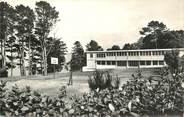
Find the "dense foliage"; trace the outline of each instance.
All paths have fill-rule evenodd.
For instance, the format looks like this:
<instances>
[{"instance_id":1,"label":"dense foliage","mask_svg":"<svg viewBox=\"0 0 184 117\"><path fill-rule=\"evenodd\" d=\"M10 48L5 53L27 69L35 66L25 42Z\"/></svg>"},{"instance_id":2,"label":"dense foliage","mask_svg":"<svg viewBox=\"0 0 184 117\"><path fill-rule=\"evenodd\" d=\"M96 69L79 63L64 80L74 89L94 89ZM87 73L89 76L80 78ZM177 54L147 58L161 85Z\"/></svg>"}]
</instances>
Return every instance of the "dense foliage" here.
<instances>
[{"instance_id":1,"label":"dense foliage","mask_svg":"<svg viewBox=\"0 0 184 117\"><path fill-rule=\"evenodd\" d=\"M164 70L160 70L160 76L153 76L146 79L140 74L142 73L138 73L137 76L133 75L133 79L126 84L122 87L125 92L125 97L129 98L128 99L128 100L132 100L132 105L131 110L137 113L148 114L175 114L173 113L178 114L182 112L183 110L183 98L184 90L182 86L182 82L184 75L183 73L177 74L173 76L169 74L168 69Z\"/></svg>"},{"instance_id":2,"label":"dense foliage","mask_svg":"<svg viewBox=\"0 0 184 117\"><path fill-rule=\"evenodd\" d=\"M65 117L71 117L69 116L78 117L98 117L123 116L133 116L133 117L149 115L168 115L172 114L181 115L183 112L183 101L184 89L182 86L182 82L184 77L184 73L180 73L173 75L168 72L168 69L158 71L160 75L158 76L152 76L147 78L143 77L140 71L133 75L131 80L130 80L119 89L111 88L113 89L107 89L92 91L83 95L82 97L78 98L74 97L70 98L70 103L64 100L66 93L65 87L62 87L59 92L57 98L52 99L51 97L41 95L39 92L33 91L28 87L20 89L16 86L9 90L5 89L6 83L1 81L0 86L0 110L1 114L20 116L30 115L31 116L57 116L61 115Z\"/></svg>"},{"instance_id":3,"label":"dense foliage","mask_svg":"<svg viewBox=\"0 0 184 117\"><path fill-rule=\"evenodd\" d=\"M29 75L40 73L44 73L46 75L48 69L51 73L53 68L50 64L48 65L48 59L50 60L51 55L55 54L58 58L60 63L57 67L56 66L57 70L61 70L63 61L65 60L64 57L66 50L65 43L58 38L52 37L50 33L59 19L59 13L55 8L45 1L36 2L35 6L35 10L34 10L28 6L25 6L21 4L14 7L7 3L8 2L1 1L0 4L0 47L1 47L0 51L1 55L0 60L0 68L11 68L11 76L13 76L13 69L18 65L20 69L20 75L23 76L27 75L26 69ZM55 45L55 47L52 46Z\"/></svg>"},{"instance_id":4,"label":"dense foliage","mask_svg":"<svg viewBox=\"0 0 184 117\"><path fill-rule=\"evenodd\" d=\"M170 69L171 73L174 73L181 72L183 66L182 65L183 58L181 57L179 57L179 51L177 50L172 50L171 52L167 52L164 56L164 60Z\"/></svg>"},{"instance_id":5,"label":"dense foliage","mask_svg":"<svg viewBox=\"0 0 184 117\"><path fill-rule=\"evenodd\" d=\"M58 63L59 64L55 65L55 71L59 71L58 72L62 70L64 62L65 62L65 55L67 50L65 49L67 49L66 44L62 41L60 40L62 39L56 39L50 38L50 41L48 42L53 43L53 45L51 44L47 44L51 46L48 47L48 51L50 47L50 52L48 54L47 58L47 62L48 68L47 66L48 73L53 72L54 72L54 65L51 64L51 57L55 57L58 58Z\"/></svg>"},{"instance_id":6,"label":"dense foliage","mask_svg":"<svg viewBox=\"0 0 184 117\"><path fill-rule=\"evenodd\" d=\"M0 84L0 108L0 112L4 112L0 114L4 114L7 116L54 116L57 114L61 113L61 109L62 111L65 105L64 104L63 97L66 96L66 92L65 87L62 87L56 99L55 98L53 99L48 96L44 95L41 95L39 92L31 90L30 87L26 87L23 89L18 88L16 85L11 88L13 89L8 90L5 88L6 84L6 82L1 81Z\"/></svg>"},{"instance_id":7,"label":"dense foliage","mask_svg":"<svg viewBox=\"0 0 184 117\"><path fill-rule=\"evenodd\" d=\"M126 43L123 48L124 50L137 49L155 49L172 48L183 48L184 46L184 31L182 30L174 30L168 29L166 25L164 23L157 21L151 21L146 25L148 26L143 27L140 31L141 38L136 42L134 43Z\"/></svg>"},{"instance_id":8,"label":"dense foliage","mask_svg":"<svg viewBox=\"0 0 184 117\"><path fill-rule=\"evenodd\" d=\"M183 111L183 98L184 90L182 86L182 82L184 75L184 74L181 73L174 76L170 75L168 71L169 70L161 70L160 72L160 76L158 76L146 78L142 76L141 72L137 72L137 74L133 75L132 74L133 78L125 84L123 85L121 89L114 89L110 90L106 89L99 92L92 92L83 96L82 99L76 101L75 108L76 105L81 106L81 108L77 107L76 111L79 115L82 113L88 114L89 113L93 114L97 116L112 116L114 115L119 116L117 115L123 116L127 115L136 116L137 114L142 116L145 115L155 115L176 114L180 115Z\"/></svg>"},{"instance_id":9,"label":"dense foliage","mask_svg":"<svg viewBox=\"0 0 184 117\"><path fill-rule=\"evenodd\" d=\"M107 51L110 50L120 50L120 49L119 45L113 45L112 47L107 49Z\"/></svg>"},{"instance_id":10,"label":"dense foliage","mask_svg":"<svg viewBox=\"0 0 184 117\"><path fill-rule=\"evenodd\" d=\"M86 45L87 51L103 51L103 49L95 40L91 40L89 43L89 44Z\"/></svg>"},{"instance_id":11,"label":"dense foliage","mask_svg":"<svg viewBox=\"0 0 184 117\"><path fill-rule=\"evenodd\" d=\"M72 71L81 70L82 72L82 67L85 65L86 61L86 56L84 52L84 50L80 42L78 41L77 40L74 44L74 47L72 49L72 55L70 63L70 68L71 66Z\"/></svg>"}]
</instances>

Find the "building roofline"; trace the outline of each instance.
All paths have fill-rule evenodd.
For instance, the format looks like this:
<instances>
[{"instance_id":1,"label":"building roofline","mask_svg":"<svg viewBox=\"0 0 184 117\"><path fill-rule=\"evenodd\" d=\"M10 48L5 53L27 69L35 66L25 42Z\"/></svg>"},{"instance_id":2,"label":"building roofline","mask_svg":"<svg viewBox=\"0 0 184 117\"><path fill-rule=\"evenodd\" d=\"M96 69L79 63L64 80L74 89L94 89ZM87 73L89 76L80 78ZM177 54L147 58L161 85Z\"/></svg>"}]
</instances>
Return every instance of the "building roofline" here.
<instances>
[{"instance_id":1,"label":"building roofline","mask_svg":"<svg viewBox=\"0 0 184 117\"><path fill-rule=\"evenodd\" d=\"M183 50L184 52L184 48L170 48L166 49L142 49L128 50L110 50L106 51L108 50L102 51L87 51L84 53L98 53L111 52L126 52L139 51L163 51L161 50L165 51L176 50Z\"/></svg>"}]
</instances>

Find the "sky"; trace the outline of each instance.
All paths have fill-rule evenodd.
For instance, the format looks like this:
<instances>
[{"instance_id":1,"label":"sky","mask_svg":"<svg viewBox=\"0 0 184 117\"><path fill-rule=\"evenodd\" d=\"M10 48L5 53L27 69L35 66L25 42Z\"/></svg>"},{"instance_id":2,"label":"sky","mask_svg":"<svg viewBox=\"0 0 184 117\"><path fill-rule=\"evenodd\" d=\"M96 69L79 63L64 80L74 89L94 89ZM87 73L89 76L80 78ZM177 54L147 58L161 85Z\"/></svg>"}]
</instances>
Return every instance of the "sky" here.
<instances>
[{"instance_id":1,"label":"sky","mask_svg":"<svg viewBox=\"0 0 184 117\"><path fill-rule=\"evenodd\" d=\"M80 41L85 50L86 45L91 41L89 40L94 40L98 42L104 49L112 47L112 45L118 45L122 48L125 43L132 43L137 41L140 37L139 30L140 32L141 28L147 26L148 22L155 20L162 22L167 25L168 28L172 30L184 30L184 0L45 0L53 6L55 6L57 11L59 11L59 16L60 20L53 29L52 33L49 35L53 36L54 33L57 38L61 38L66 44L68 48L69 53L72 49L73 45L75 41ZM35 8L35 2L40 0L3 0L14 6L21 4Z\"/></svg>"}]
</instances>

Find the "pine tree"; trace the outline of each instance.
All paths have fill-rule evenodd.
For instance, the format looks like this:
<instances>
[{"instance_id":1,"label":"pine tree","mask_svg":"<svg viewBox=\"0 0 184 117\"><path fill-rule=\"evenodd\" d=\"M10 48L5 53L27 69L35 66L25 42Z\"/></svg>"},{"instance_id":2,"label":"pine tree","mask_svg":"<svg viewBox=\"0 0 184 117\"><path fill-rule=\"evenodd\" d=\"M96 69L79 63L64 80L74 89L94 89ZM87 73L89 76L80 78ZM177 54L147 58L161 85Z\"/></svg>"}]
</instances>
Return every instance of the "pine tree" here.
<instances>
[{"instance_id":1,"label":"pine tree","mask_svg":"<svg viewBox=\"0 0 184 117\"><path fill-rule=\"evenodd\" d=\"M61 71L63 67L65 60L65 55L67 51L66 48L66 44L62 41L59 39L53 38L51 37L47 40L51 40L47 42L50 42L50 44L49 43L47 44L51 46L48 46L47 50L51 50L50 51L46 53L48 53L47 58L48 70L47 68L48 72L54 72L54 66L52 65L51 64L51 57L55 57L58 58L58 65L55 65L55 69L57 71ZM51 42L54 42L53 45Z\"/></svg>"},{"instance_id":2,"label":"pine tree","mask_svg":"<svg viewBox=\"0 0 184 117\"><path fill-rule=\"evenodd\" d=\"M18 55L17 50L16 37L14 36L10 36L12 37L8 38L6 46L7 49L6 50L7 53L10 53L6 55L8 56L7 57L10 61L10 63L7 63L7 65L11 70L11 78L13 75L13 70L16 66L16 64L15 60L16 60L18 56L17 57L17 53Z\"/></svg>"},{"instance_id":3,"label":"pine tree","mask_svg":"<svg viewBox=\"0 0 184 117\"><path fill-rule=\"evenodd\" d=\"M28 50L29 56L29 65L30 63L30 40L34 25L34 21L35 17L33 10L31 9L27 6L27 7L23 5L19 5L17 6L16 7L16 17L17 15L16 19L17 23L16 27L17 31L17 34L16 34L19 39L19 46L20 46L19 48L20 52L19 50L20 58L20 70L21 76L25 76L26 75L25 68L26 70L25 63L25 57ZM30 68L29 71L30 73Z\"/></svg>"},{"instance_id":4,"label":"pine tree","mask_svg":"<svg viewBox=\"0 0 184 117\"><path fill-rule=\"evenodd\" d=\"M41 2L36 2L36 10L35 8L36 14L36 26L35 30L36 30L35 32L37 35L39 39L42 51L42 59L43 63L42 61L43 71L43 75L47 75L47 54L48 56L47 50L47 46L50 46L46 44L48 43L47 42L48 36L51 30L54 25L58 20L59 11L58 13L55 9L55 7L53 7L48 3L44 1L39 1Z\"/></svg>"},{"instance_id":5,"label":"pine tree","mask_svg":"<svg viewBox=\"0 0 184 117\"><path fill-rule=\"evenodd\" d=\"M84 50L82 46L79 41L76 41L74 44L72 55L71 64L71 68L73 71L76 70L82 70L82 66L84 66L85 62L85 57Z\"/></svg>"},{"instance_id":6,"label":"pine tree","mask_svg":"<svg viewBox=\"0 0 184 117\"><path fill-rule=\"evenodd\" d=\"M6 50L7 41L10 36L12 36L14 27L14 18L15 14L14 16L15 13L13 7L11 6L6 2L0 2L0 35L1 51L2 58L1 63L1 68L6 68L7 59Z\"/></svg>"}]
</instances>

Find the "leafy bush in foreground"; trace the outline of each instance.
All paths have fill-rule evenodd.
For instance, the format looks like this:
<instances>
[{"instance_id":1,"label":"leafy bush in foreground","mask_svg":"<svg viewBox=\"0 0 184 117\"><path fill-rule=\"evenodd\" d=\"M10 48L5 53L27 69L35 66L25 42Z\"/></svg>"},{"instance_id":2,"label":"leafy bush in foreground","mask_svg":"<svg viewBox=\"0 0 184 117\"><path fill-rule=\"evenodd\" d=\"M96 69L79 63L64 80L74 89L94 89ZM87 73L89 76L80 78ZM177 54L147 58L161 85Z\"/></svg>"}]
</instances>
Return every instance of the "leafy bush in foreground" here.
<instances>
[{"instance_id":1,"label":"leafy bush in foreground","mask_svg":"<svg viewBox=\"0 0 184 117\"><path fill-rule=\"evenodd\" d=\"M5 111L5 103L6 105L5 101L5 97L7 89L5 88L6 84L6 82L1 81L0 84L0 115L2 111L3 112L4 109ZM2 114L3 114L3 113L2 112Z\"/></svg>"},{"instance_id":2,"label":"leafy bush in foreground","mask_svg":"<svg viewBox=\"0 0 184 117\"><path fill-rule=\"evenodd\" d=\"M91 116L89 115L98 116L124 116L129 115L133 116L137 115L137 114L142 116L146 114L147 115L178 114L180 115L183 111L183 105L184 107L183 100L184 90L182 86L182 81L184 77L183 73L178 74L170 77L167 70L162 72L159 76L155 76L148 78L143 77L140 71L136 73L138 74L132 75L133 78L125 84L123 85L121 90L115 89L110 90L106 89L99 92L93 91L89 93L84 95L81 99L76 99L72 106L72 110L72 115L77 115L79 116L84 115Z\"/></svg>"},{"instance_id":3,"label":"leafy bush in foreground","mask_svg":"<svg viewBox=\"0 0 184 117\"><path fill-rule=\"evenodd\" d=\"M5 105L4 108L1 108L1 111L5 112L11 115L20 116L28 116L26 115L35 116L52 116L75 117L121 117L127 117L131 116L134 117L146 115L156 115L175 114L180 115L183 111L183 105L184 107L183 100L184 90L182 86L182 82L184 77L184 73L177 74L169 76L167 69L166 71L160 72L160 76L154 76L147 78L142 76L141 72L138 72L134 75L132 75L133 78L125 84L123 85L121 89L117 89L113 88L109 90L108 88L99 90L97 91L95 90L85 94L80 98L73 97L73 103L67 103L62 100L66 95L65 87L61 88L57 98L52 99L47 96L43 96L39 93L31 90L27 86L24 90L20 89L16 86L9 90L0 90L0 93L6 97L0 98L1 105ZM1 87L3 87L6 85L2 84Z\"/></svg>"},{"instance_id":4,"label":"leafy bush in foreground","mask_svg":"<svg viewBox=\"0 0 184 117\"><path fill-rule=\"evenodd\" d=\"M0 111L1 112L5 112L1 114L6 114L6 116L46 116L54 116L57 114L58 114L62 113L62 109L63 111L65 107L64 101L62 99L66 94L65 87L64 87L60 89L60 93L56 99L53 99L48 96L42 95L39 92L30 90L30 87L26 87L23 89L18 88L16 85L14 86L13 86L11 90L8 90L5 92L1 90L0 93L2 94L3 92L4 97L2 98L0 98L0 104L3 105ZM4 85L0 85L0 89L4 87L5 86L3 82L0 83Z\"/></svg>"},{"instance_id":5,"label":"leafy bush in foreground","mask_svg":"<svg viewBox=\"0 0 184 117\"><path fill-rule=\"evenodd\" d=\"M132 101L132 111L137 113L144 114L178 114L182 112L184 104L183 103L183 98L184 90L182 86L182 81L184 77L184 74L178 74L174 76L170 77L168 77L168 73L166 73L167 71L164 73L159 77L159 76L147 78L148 79L144 78L139 72L136 77L133 74L133 79L126 84L122 87L126 97L130 100Z\"/></svg>"}]
</instances>

